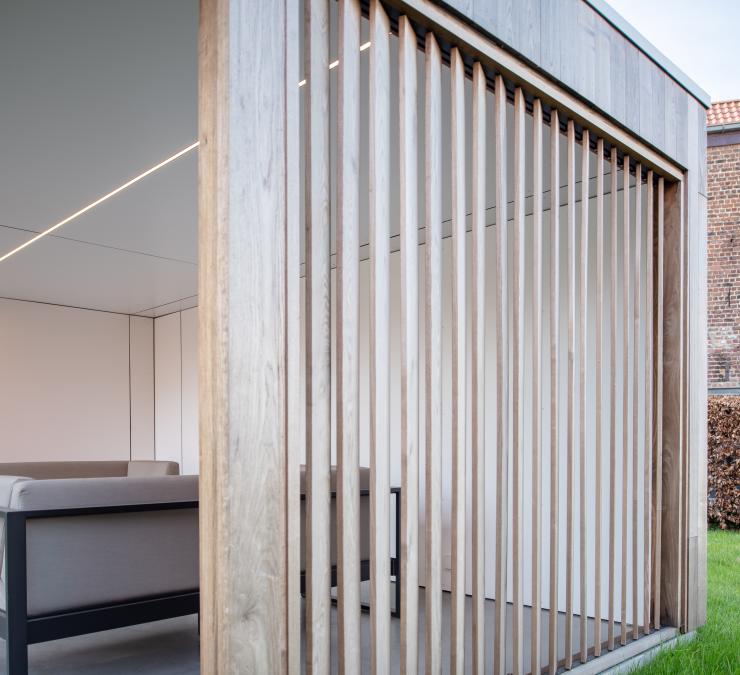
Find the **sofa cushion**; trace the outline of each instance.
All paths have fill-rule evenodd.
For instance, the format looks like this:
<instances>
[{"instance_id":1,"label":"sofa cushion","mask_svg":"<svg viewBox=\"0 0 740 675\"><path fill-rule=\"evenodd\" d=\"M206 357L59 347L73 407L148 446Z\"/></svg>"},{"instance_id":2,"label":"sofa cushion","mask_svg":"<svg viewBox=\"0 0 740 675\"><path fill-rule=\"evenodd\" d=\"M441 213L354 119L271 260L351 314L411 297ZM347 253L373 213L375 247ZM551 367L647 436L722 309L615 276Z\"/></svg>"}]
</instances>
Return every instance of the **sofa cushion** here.
<instances>
[{"instance_id":1,"label":"sofa cushion","mask_svg":"<svg viewBox=\"0 0 740 675\"><path fill-rule=\"evenodd\" d=\"M131 478L139 478L165 476L177 476L180 472L178 463L169 461L139 460L137 461L131 461L128 463L127 476Z\"/></svg>"}]
</instances>

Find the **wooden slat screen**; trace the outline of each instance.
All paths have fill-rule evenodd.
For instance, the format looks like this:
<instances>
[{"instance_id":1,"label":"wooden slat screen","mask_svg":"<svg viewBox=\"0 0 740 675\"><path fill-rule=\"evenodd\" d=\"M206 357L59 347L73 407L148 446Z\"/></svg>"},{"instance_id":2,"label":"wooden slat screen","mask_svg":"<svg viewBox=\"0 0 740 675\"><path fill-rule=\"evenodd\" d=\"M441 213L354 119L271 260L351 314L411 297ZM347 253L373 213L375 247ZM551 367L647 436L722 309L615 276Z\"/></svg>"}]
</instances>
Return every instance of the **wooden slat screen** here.
<instances>
[{"instance_id":1,"label":"wooden slat screen","mask_svg":"<svg viewBox=\"0 0 740 675\"><path fill-rule=\"evenodd\" d=\"M309 673L349 672L456 673L560 672L601 654L661 626L664 226L665 177L659 167L613 143L606 134L505 79L490 62L438 38L435 32L373 0L365 17L360 0L338 0L336 62L330 59L329 25L333 4L326 0L306 0L305 81L300 82L305 128L305 250L301 253L296 210L285 240L290 267L305 259L305 301L300 301L300 273L288 271L287 302L300 310L290 323L293 339L287 343L288 438L288 487L297 491L305 441L305 501L288 500L288 592L305 594L305 667ZM300 602L288 600L288 664L295 670L301 659ZM305 400L290 373L299 370L301 317L305 327ZM392 488L400 488L400 514L392 507ZM290 153L299 155L297 133Z\"/></svg>"}]
</instances>

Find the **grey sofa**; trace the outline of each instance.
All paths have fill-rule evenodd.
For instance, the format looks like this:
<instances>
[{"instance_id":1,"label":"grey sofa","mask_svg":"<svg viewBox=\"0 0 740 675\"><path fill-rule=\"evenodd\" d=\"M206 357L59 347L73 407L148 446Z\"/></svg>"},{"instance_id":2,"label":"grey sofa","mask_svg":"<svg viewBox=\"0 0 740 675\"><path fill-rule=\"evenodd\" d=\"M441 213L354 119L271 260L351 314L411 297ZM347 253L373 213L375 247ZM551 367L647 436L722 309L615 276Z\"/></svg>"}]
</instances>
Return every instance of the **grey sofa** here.
<instances>
[{"instance_id":1,"label":"grey sofa","mask_svg":"<svg viewBox=\"0 0 740 675\"><path fill-rule=\"evenodd\" d=\"M2 580L7 592L0 595L0 637L5 638L10 674L23 675L27 672L27 644L198 612L198 479L194 476L179 476L177 464L168 462L57 462L53 463L0 464L0 549L3 553Z\"/></svg>"}]
</instances>

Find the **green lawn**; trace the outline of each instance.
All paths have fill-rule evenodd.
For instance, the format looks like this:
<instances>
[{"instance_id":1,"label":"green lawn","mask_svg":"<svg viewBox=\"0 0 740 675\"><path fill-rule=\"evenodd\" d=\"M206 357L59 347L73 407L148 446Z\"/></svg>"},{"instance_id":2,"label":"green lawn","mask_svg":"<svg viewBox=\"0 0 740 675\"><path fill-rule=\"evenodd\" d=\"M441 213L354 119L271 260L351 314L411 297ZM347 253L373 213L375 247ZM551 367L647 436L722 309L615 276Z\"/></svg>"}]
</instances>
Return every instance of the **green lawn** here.
<instances>
[{"instance_id":1,"label":"green lawn","mask_svg":"<svg viewBox=\"0 0 740 675\"><path fill-rule=\"evenodd\" d=\"M677 673L688 673L700 675L735 675L740 674L740 531L724 531L713 529L708 532L708 611L707 624L699 630L695 639L663 651L648 665L632 671L641 675L665 675Z\"/></svg>"}]
</instances>

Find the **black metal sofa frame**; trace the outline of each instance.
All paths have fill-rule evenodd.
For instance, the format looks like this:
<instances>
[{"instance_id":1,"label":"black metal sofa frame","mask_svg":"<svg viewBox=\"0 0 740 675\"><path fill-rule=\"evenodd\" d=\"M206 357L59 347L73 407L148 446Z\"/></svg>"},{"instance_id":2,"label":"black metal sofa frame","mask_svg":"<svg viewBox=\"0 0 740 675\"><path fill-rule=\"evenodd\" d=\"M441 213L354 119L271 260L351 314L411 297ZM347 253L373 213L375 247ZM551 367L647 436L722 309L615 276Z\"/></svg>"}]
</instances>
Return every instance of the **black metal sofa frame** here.
<instances>
[{"instance_id":1,"label":"black metal sofa frame","mask_svg":"<svg viewBox=\"0 0 740 675\"><path fill-rule=\"evenodd\" d=\"M199 612L199 588L175 594L138 598L125 602L89 607L80 607L49 615L27 616L26 526L29 519L54 518L198 508L198 501L175 502L26 511L0 508L0 516L5 522L5 558L6 612L0 612L0 638L5 639L8 675L28 675L28 645L186 615Z\"/></svg>"}]
</instances>

